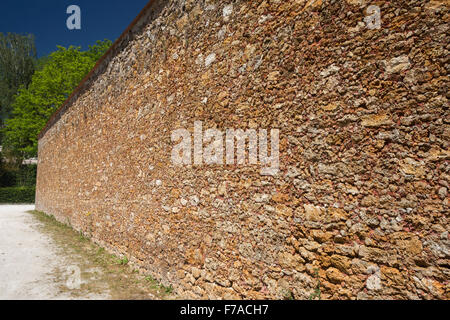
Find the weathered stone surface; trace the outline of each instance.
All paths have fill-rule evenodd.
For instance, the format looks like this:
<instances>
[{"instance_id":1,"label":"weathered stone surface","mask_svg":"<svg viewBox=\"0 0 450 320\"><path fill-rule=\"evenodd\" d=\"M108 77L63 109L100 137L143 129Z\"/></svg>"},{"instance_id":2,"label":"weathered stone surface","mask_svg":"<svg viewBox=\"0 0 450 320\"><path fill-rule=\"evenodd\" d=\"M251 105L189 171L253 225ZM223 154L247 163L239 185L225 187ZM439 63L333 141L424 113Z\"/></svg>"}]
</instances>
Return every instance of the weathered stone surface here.
<instances>
[{"instance_id":1,"label":"weathered stone surface","mask_svg":"<svg viewBox=\"0 0 450 320\"><path fill-rule=\"evenodd\" d=\"M386 68L386 73L391 74L393 73L397 73L408 69L411 66L408 56L404 55L399 57L393 58L387 63Z\"/></svg>"},{"instance_id":2,"label":"weathered stone surface","mask_svg":"<svg viewBox=\"0 0 450 320\"><path fill-rule=\"evenodd\" d=\"M329 268L326 272L327 277L329 280L331 282L335 284L341 284L345 279L345 275L335 268Z\"/></svg>"},{"instance_id":3,"label":"weathered stone surface","mask_svg":"<svg viewBox=\"0 0 450 320\"><path fill-rule=\"evenodd\" d=\"M70 224L110 250L127 257L187 298L283 298L287 291L300 299L308 299L320 280L322 299L402 299L429 298L449 299L449 257L450 119L448 109L449 1L404 0L381 2L381 29L367 29L364 19L369 0L325 1L200 1L156 0L151 9L98 68L40 136L36 207ZM259 166L201 165L175 166L171 161L172 131L182 128L192 131L195 121L202 121L204 129L280 129L280 172L275 176L261 176Z\"/></svg>"}]
</instances>

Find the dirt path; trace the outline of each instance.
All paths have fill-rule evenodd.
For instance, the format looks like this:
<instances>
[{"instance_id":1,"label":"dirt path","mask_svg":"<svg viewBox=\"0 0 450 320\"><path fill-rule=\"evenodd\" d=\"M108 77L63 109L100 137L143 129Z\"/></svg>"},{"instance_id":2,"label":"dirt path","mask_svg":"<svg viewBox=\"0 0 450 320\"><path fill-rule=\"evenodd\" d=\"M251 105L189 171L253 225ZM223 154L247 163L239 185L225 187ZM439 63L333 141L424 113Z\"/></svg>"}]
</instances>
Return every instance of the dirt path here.
<instances>
[{"instance_id":1,"label":"dirt path","mask_svg":"<svg viewBox=\"0 0 450 320\"><path fill-rule=\"evenodd\" d=\"M0 300L21 299L27 300L46 299L158 299L168 297L168 288L160 285L150 277L140 275L120 259L108 253L72 229L41 213L32 212L34 205L0 205Z\"/></svg>"},{"instance_id":2,"label":"dirt path","mask_svg":"<svg viewBox=\"0 0 450 320\"><path fill-rule=\"evenodd\" d=\"M39 222L26 211L34 210L34 206L26 205L2 205L0 208L0 299L66 299L70 297L66 294L60 292L58 288L60 284L55 281L53 273L57 266L65 263L64 258L58 255L55 245L49 237L38 230Z\"/></svg>"}]
</instances>

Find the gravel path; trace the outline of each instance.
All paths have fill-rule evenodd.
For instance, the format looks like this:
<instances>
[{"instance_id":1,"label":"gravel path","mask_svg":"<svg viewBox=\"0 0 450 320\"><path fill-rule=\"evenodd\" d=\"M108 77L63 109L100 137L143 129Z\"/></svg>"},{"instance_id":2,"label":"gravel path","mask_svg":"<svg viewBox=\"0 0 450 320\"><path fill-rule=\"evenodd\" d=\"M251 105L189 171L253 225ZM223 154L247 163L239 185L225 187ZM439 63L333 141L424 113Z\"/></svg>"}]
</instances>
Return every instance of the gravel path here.
<instances>
[{"instance_id":1,"label":"gravel path","mask_svg":"<svg viewBox=\"0 0 450 320\"><path fill-rule=\"evenodd\" d=\"M49 299L105 299L109 296L91 295L74 297L67 287L67 280L70 275L62 276L58 270L68 264L69 258L61 255L52 239L47 235L43 234L39 229L40 222L27 211L34 210L34 205L0 205L0 300L6 300L17 299L26 300Z\"/></svg>"}]
</instances>

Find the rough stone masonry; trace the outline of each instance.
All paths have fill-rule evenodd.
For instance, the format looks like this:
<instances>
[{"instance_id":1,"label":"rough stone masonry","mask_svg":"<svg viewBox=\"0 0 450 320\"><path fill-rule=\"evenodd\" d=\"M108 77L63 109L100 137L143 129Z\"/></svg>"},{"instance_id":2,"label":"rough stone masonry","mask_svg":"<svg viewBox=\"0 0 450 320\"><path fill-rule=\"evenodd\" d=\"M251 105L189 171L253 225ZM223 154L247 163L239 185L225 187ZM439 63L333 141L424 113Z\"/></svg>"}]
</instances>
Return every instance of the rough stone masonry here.
<instances>
[{"instance_id":1,"label":"rough stone masonry","mask_svg":"<svg viewBox=\"0 0 450 320\"><path fill-rule=\"evenodd\" d=\"M40 134L36 208L72 225L108 249L126 256L135 264L187 298L304 299L449 299L450 251L449 224L450 153L449 149L450 117L448 106L449 38L449 1L404 0L400 1L331 0L173 1L152 1L58 112ZM275 128L280 130L280 170L276 176L262 176L258 165L227 165L177 166L171 163L171 132L180 128L192 129L195 121L202 121L204 128ZM378 5L382 16L380 29L366 27L367 6Z\"/></svg>"}]
</instances>

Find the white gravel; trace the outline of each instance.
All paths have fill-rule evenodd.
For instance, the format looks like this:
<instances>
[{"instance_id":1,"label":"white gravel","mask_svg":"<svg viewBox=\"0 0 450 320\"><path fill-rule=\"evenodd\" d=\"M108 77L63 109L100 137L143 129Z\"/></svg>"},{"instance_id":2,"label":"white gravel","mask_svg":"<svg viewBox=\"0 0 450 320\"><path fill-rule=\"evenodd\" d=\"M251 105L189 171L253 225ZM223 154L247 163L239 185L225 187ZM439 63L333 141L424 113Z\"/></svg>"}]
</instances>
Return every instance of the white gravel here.
<instances>
[{"instance_id":1,"label":"white gravel","mask_svg":"<svg viewBox=\"0 0 450 320\"><path fill-rule=\"evenodd\" d=\"M100 299L108 297L97 296L73 297L66 284L67 280L62 277L57 277L55 270L64 268L68 261L58 250L51 238L40 231L38 227L40 222L27 211L34 210L34 205L0 205L0 300L6 300L21 299L19 300L58 299Z\"/></svg>"}]
</instances>

